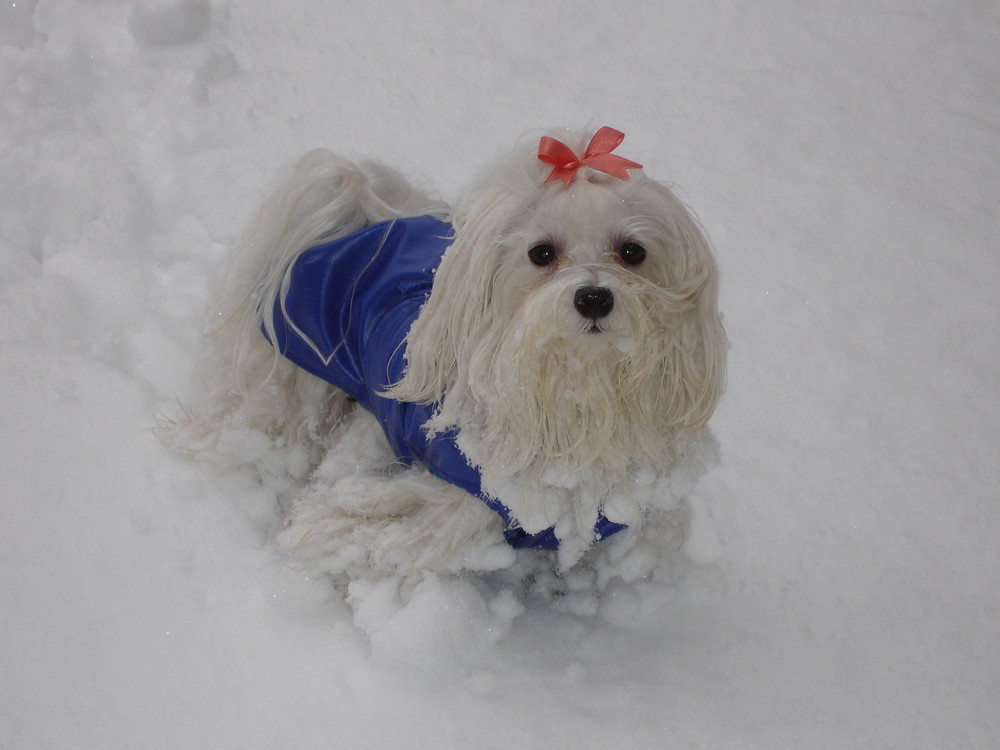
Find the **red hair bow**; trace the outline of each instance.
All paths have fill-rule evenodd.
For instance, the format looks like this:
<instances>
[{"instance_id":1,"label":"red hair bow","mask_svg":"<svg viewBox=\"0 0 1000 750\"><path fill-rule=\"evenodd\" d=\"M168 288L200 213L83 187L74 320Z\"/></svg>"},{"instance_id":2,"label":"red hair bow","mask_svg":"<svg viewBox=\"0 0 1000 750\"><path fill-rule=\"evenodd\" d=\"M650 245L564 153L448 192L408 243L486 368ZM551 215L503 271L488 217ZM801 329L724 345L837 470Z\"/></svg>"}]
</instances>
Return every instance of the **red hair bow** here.
<instances>
[{"instance_id":1,"label":"red hair bow","mask_svg":"<svg viewBox=\"0 0 1000 750\"><path fill-rule=\"evenodd\" d=\"M561 178L568 187L579 168L584 166L599 170L620 179L628 180L629 176L626 170L641 168L642 165L611 153L624 139L624 133L608 127L603 127L593 136L581 159L567 146L558 140L548 137L542 137L539 144L538 159L554 166L545 183Z\"/></svg>"}]
</instances>

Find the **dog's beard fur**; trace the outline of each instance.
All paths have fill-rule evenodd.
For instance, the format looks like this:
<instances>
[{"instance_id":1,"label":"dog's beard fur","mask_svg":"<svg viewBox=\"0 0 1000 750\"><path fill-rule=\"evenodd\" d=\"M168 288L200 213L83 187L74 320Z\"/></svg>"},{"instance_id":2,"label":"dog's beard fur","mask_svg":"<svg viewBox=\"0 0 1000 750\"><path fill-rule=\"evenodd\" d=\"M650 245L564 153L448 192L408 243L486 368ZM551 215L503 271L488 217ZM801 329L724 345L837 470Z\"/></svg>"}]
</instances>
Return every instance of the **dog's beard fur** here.
<instances>
[{"instance_id":1,"label":"dog's beard fur","mask_svg":"<svg viewBox=\"0 0 1000 750\"><path fill-rule=\"evenodd\" d=\"M611 514L611 520L632 525L638 521L642 496L653 489L639 477L667 471L675 460L678 432L670 399L687 401L691 395L671 389L674 367L683 359L661 318L677 323L673 315L663 313L663 300L653 285L623 278L617 286L622 330L597 334L581 331L566 310L578 283L569 272L566 279L551 283L524 302L521 314L470 362L471 396L476 406L460 432L459 445L481 468L484 488L507 503L521 523L532 533L557 523L563 536L593 527L599 508Z\"/></svg>"}]
</instances>

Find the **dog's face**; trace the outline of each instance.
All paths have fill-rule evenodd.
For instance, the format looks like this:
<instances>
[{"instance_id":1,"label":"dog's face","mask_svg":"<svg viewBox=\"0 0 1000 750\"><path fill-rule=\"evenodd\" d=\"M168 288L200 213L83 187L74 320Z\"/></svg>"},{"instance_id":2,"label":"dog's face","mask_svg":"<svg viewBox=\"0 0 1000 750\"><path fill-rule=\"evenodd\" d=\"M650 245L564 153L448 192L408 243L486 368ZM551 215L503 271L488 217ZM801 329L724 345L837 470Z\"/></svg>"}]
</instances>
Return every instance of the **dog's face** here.
<instances>
[{"instance_id":1,"label":"dog's face","mask_svg":"<svg viewBox=\"0 0 1000 750\"><path fill-rule=\"evenodd\" d=\"M707 421L723 389L724 339L716 305L717 268L697 223L670 191L636 170L627 181L581 167L571 184L545 181L546 169L531 152L517 153L461 204L454 218L456 237L439 267L430 299L408 336L408 369L394 396L410 400L438 401L439 412L430 429L458 428L463 449L480 465L485 487L516 475L561 488L588 481L606 496L638 471L666 469L678 438L695 431Z\"/></svg>"},{"instance_id":2,"label":"dog's face","mask_svg":"<svg viewBox=\"0 0 1000 750\"><path fill-rule=\"evenodd\" d=\"M666 289L671 279L671 247L678 243L655 209L636 197L631 185L584 170L582 175L568 187L554 186L539 193L537 202L520 216L517 225L503 237L494 296L497 314L508 321L533 319L554 338L578 340L580 352L597 351L610 344L620 346L637 335L635 315L650 315L649 307L657 305L657 289Z\"/></svg>"}]
</instances>

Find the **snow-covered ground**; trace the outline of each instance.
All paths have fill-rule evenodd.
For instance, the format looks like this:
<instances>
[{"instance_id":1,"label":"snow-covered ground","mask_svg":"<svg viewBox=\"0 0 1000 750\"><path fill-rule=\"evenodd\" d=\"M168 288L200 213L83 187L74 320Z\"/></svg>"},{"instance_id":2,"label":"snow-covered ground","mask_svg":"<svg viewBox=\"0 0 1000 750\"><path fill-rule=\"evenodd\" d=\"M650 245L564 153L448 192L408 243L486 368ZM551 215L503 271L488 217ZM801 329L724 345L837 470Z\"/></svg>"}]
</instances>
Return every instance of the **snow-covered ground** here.
<instances>
[{"instance_id":1,"label":"snow-covered ground","mask_svg":"<svg viewBox=\"0 0 1000 750\"><path fill-rule=\"evenodd\" d=\"M324 3L311 0L3 0L0 14L0 748L796 748L994 748L1000 745L1000 220L1000 6L991 0L876 0L655 3L644 0L552 0ZM213 271L263 196L299 154L315 146L384 159L454 198L478 168L538 126L614 125L628 134L621 152L672 184L698 213L718 250L730 351L729 390L712 424L723 455L695 491L692 534L652 580L546 601L521 596L497 580L427 577L403 606L388 586L356 591L351 603L290 567L265 543L273 496L243 475L220 475L166 451L151 431L158 414L196 396L202 318Z\"/></svg>"}]
</instances>

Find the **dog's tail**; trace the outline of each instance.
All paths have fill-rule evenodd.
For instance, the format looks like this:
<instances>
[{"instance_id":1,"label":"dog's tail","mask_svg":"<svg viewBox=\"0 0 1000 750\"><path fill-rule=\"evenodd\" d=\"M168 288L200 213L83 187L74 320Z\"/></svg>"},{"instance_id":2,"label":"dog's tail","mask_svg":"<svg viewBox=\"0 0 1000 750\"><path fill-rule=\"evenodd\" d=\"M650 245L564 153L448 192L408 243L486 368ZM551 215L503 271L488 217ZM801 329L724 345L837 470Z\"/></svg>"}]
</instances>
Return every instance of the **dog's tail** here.
<instances>
[{"instance_id":1,"label":"dog's tail","mask_svg":"<svg viewBox=\"0 0 1000 750\"><path fill-rule=\"evenodd\" d=\"M209 354L206 360L207 402L202 408L185 409L167 439L173 446L185 448L202 458L227 465L254 464L264 475L266 466L279 466L294 478L310 471L325 449L332 432L350 406L343 393L280 357L260 331L287 273L300 254L319 243L340 237L381 221L408 216L430 215L445 219L450 209L441 200L414 186L394 170L375 162L352 162L325 150L315 150L301 158L289 180L265 202L238 247L231 255L211 311L207 330Z\"/></svg>"},{"instance_id":2,"label":"dog's tail","mask_svg":"<svg viewBox=\"0 0 1000 750\"><path fill-rule=\"evenodd\" d=\"M444 218L448 212L448 206L426 192L415 187L396 171L375 162L355 163L322 149L309 152L300 160L288 182L265 203L240 246L233 255L218 297L214 325L221 330L232 326L235 330L236 346L232 349L235 386L240 393L253 391L272 378L271 366L263 373L243 348L260 343L260 326L270 319L270 304L279 293L288 270L302 253L317 244L350 234L372 224L395 218L428 215ZM270 360L277 359L273 350L264 341Z\"/></svg>"}]
</instances>

